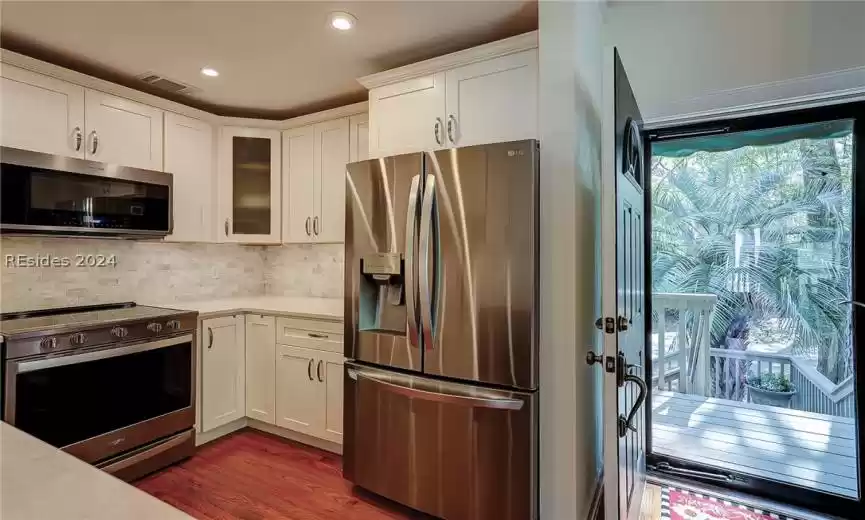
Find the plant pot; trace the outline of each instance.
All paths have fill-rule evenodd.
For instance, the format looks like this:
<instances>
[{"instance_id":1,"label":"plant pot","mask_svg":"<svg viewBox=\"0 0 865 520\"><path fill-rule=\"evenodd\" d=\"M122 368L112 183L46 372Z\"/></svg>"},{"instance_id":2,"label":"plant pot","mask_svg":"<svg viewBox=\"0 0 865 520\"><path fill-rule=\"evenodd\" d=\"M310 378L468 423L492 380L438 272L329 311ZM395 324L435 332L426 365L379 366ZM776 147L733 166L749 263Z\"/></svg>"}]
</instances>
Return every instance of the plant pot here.
<instances>
[{"instance_id":1,"label":"plant pot","mask_svg":"<svg viewBox=\"0 0 865 520\"><path fill-rule=\"evenodd\" d=\"M747 386L749 393L749 401L753 403L772 406L789 408L792 398L797 392L796 390L788 392L780 392L763 389L748 384Z\"/></svg>"}]
</instances>

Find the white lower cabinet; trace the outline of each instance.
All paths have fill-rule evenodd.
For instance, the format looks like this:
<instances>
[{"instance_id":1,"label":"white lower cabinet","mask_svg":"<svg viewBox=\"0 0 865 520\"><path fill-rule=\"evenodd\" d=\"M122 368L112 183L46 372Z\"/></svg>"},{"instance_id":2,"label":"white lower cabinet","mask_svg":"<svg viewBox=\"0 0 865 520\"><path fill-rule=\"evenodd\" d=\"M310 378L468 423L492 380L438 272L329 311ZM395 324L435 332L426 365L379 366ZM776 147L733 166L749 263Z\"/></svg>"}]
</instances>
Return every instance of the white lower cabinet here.
<instances>
[{"instance_id":1,"label":"white lower cabinet","mask_svg":"<svg viewBox=\"0 0 865 520\"><path fill-rule=\"evenodd\" d=\"M288 429L313 436L317 436L323 430L321 405L324 389L317 379L316 368L316 358L318 351L292 346L280 345L278 349L276 396L277 416L276 425Z\"/></svg>"},{"instance_id":2,"label":"white lower cabinet","mask_svg":"<svg viewBox=\"0 0 865 520\"><path fill-rule=\"evenodd\" d=\"M246 322L246 416L271 424L275 424L275 369L276 330L274 317L255 314L247 314Z\"/></svg>"},{"instance_id":3,"label":"white lower cabinet","mask_svg":"<svg viewBox=\"0 0 865 520\"><path fill-rule=\"evenodd\" d=\"M280 345L278 349L277 368L277 386L276 402L278 426L336 443L342 443L343 381L343 355L338 353L286 345Z\"/></svg>"},{"instance_id":4,"label":"white lower cabinet","mask_svg":"<svg viewBox=\"0 0 865 520\"><path fill-rule=\"evenodd\" d=\"M343 434L343 371L342 338L340 324L334 321L286 318L251 313L201 320L200 431L204 433L244 417L341 445Z\"/></svg>"},{"instance_id":5,"label":"white lower cabinet","mask_svg":"<svg viewBox=\"0 0 865 520\"><path fill-rule=\"evenodd\" d=\"M201 387L201 430L205 432L244 417L246 410L245 331L243 314L202 320L201 356L202 360Z\"/></svg>"}]
</instances>

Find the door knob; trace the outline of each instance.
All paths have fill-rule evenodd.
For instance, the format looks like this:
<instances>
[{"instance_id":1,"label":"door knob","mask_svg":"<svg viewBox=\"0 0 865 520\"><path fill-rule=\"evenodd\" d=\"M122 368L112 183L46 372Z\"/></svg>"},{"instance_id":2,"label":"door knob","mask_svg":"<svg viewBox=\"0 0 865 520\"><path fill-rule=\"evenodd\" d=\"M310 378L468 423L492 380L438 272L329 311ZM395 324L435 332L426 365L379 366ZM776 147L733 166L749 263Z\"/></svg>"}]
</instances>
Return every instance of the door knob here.
<instances>
[{"instance_id":1,"label":"door knob","mask_svg":"<svg viewBox=\"0 0 865 520\"><path fill-rule=\"evenodd\" d=\"M639 377L629 374L624 376L625 382L637 384L639 388L639 393L636 401L632 407L627 417L622 414L619 415L618 422L618 434L620 438L625 436L628 431L637 432L636 428L633 424L633 420L645 402L648 392L647 384Z\"/></svg>"},{"instance_id":2,"label":"door knob","mask_svg":"<svg viewBox=\"0 0 865 520\"><path fill-rule=\"evenodd\" d=\"M625 317L620 315L617 319L617 327L619 331L627 331L629 327L629 320Z\"/></svg>"}]
</instances>

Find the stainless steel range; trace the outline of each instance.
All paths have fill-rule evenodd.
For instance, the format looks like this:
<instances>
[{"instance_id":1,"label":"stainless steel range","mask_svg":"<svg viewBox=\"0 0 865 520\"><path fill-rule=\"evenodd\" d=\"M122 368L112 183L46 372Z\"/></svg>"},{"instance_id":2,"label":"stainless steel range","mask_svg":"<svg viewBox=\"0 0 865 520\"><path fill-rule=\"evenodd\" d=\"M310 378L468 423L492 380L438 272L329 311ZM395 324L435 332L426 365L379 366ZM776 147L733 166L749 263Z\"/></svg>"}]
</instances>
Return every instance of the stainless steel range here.
<instances>
[{"instance_id":1,"label":"stainless steel range","mask_svg":"<svg viewBox=\"0 0 865 520\"><path fill-rule=\"evenodd\" d=\"M124 303L0 314L0 333L3 337L3 421L125 480L132 480L191 455L194 451L195 341L197 313Z\"/></svg>"}]
</instances>

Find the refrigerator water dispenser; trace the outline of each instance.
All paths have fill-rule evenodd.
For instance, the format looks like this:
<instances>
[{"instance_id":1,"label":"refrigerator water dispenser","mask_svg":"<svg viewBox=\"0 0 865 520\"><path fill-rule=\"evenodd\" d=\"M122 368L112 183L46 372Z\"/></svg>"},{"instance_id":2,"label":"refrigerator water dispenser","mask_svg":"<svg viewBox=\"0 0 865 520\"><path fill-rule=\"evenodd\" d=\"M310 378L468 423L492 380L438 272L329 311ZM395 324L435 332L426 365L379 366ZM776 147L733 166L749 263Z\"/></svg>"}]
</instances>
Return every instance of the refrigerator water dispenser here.
<instances>
[{"instance_id":1,"label":"refrigerator water dispenser","mask_svg":"<svg viewBox=\"0 0 865 520\"><path fill-rule=\"evenodd\" d=\"M386 333L404 335L406 331L406 316L404 282L405 261L400 253L376 253L363 256L360 261L360 281L359 316L359 331Z\"/></svg>"}]
</instances>

